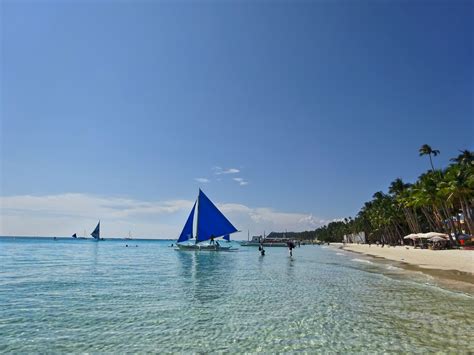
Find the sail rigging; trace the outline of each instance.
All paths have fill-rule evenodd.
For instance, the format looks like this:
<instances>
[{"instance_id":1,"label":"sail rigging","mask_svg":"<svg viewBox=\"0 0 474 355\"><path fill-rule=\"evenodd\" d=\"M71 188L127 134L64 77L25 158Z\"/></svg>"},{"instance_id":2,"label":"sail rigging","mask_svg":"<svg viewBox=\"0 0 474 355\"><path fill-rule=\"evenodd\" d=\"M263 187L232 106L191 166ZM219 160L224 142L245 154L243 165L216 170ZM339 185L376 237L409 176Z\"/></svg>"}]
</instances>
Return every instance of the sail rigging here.
<instances>
[{"instance_id":1,"label":"sail rigging","mask_svg":"<svg viewBox=\"0 0 474 355\"><path fill-rule=\"evenodd\" d=\"M196 243L208 240L237 232L237 230L231 223L203 192L199 189L198 215Z\"/></svg>"},{"instance_id":2,"label":"sail rigging","mask_svg":"<svg viewBox=\"0 0 474 355\"><path fill-rule=\"evenodd\" d=\"M179 238L177 242L179 243L182 242L192 239L193 225L194 213L196 205L196 201L191 211L190 215L189 215L185 225L184 226Z\"/></svg>"},{"instance_id":3,"label":"sail rigging","mask_svg":"<svg viewBox=\"0 0 474 355\"><path fill-rule=\"evenodd\" d=\"M198 243L217 238L222 237L226 240L230 241L230 234L238 231L232 224L201 190L199 190L198 198L194 204L181 233L177 241L179 247L185 248L183 247L191 248L190 244L183 243L193 238L193 233L194 231L195 242L193 245L197 248L201 248L203 245Z\"/></svg>"}]
</instances>

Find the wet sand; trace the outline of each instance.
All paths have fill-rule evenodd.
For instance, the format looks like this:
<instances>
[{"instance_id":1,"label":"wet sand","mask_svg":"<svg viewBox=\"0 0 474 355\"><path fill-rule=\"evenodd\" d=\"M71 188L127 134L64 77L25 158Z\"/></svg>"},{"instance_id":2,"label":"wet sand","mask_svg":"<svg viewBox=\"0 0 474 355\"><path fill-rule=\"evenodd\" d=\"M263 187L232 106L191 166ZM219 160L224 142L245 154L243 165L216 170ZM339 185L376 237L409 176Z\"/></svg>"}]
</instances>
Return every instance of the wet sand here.
<instances>
[{"instance_id":1,"label":"wet sand","mask_svg":"<svg viewBox=\"0 0 474 355\"><path fill-rule=\"evenodd\" d=\"M474 251L466 250L442 250L436 251L423 249L415 249L403 246L384 248L373 245L369 247L368 245L347 244L344 246L340 243L333 243L331 246L347 251L367 256L383 263L393 263L407 270L414 271L419 271L434 277L443 285L447 288L469 293L474 295Z\"/></svg>"},{"instance_id":2,"label":"wet sand","mask_svg":"<svg viewBox=\"0 0 474 355\"><path fill-rule=\"evenodd\" d=\"M386 246L384 247L373 245L367 245L347 244L343 246L341 245L343 250L352 251L396 261L418 266L422 268L444 270L456 270L474 276L474 251L470 250L439 250L417 249L405 246L390 247Z\"/></svg>"},{"instance_id":3,"label":"wet sand","mask_svg":"<svg viewBox=\"0 0 474 355\"><path fill-rule=\"evenodd\" d=\"M409 271L420 272L429 275L435 278L439 285L454 290L474 295L474 251L464 250L425 250L402 247L382 247L352 244L332 243L331 246L342 250L361 255L378 262L378 263L395 265ZM407 256L408 252L416 252ZM446 259L442 259L448 255ZM423 253L416 253L419 251Z\"/></svg>"}]
</instances>

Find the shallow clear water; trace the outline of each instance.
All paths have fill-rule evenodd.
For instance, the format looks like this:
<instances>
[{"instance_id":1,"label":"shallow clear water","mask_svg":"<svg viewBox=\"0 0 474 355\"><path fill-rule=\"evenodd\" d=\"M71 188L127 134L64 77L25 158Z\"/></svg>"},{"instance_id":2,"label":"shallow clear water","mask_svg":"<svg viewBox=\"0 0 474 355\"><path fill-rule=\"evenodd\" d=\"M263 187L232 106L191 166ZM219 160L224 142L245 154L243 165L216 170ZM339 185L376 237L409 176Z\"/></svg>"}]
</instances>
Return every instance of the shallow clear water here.
<instances>
[{"instance_id":1,"label":"shallow clear water","mask_svg":"<svg viewBox=\"0 0 474 355\"><path fill-rule=\"evenodd\" d=\"M473 296L440 288L429 276L370 261L356 255L317 246L305 246L295 249L293 259L289 258L286 248L267 248L267 256L260 257L256 248L242 246L238 252L209 252L177 251L169 247L170 241L109 241L95 242L87 240L15 239L0 238L0 352L140 352L177 351L288 352L295 351L324 352L449 351L453 352L474 350L472 331L474 327L474 303ZM139 245L127 249L124 244Z\"/></svg>"}]
</instances>

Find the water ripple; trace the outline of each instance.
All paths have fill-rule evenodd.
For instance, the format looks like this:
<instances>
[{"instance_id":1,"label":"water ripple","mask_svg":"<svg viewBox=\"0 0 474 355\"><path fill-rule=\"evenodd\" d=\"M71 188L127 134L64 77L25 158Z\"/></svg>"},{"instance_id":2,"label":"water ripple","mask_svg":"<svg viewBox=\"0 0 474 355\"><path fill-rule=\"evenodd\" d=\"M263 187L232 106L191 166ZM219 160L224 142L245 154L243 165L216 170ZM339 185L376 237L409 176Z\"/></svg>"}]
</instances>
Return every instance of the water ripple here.
<instances>
[{"instance_id":1,"label":"water ripple","mask_svg":"<svg viewBox=\"0 0 474 355\"><path fill-rule=\"evenodd\" d=\"M473 298L438 288L435 284L426 285L427 277L415 273L408 275L401 269L339 254L336 259L332 250L309 246L295 249L293 258L289 258L285 248L271 248L263 259L255 248L243 248L236 253L182 252L167 247L168 242L137 241L138 248L124 248L125 242L111 241L96 243L88 241L14 240L0 240L0 352L241 352L409 352L442 351L462 352L474 348L470 331L474 325Z\"/></svg>"}]
</instances>

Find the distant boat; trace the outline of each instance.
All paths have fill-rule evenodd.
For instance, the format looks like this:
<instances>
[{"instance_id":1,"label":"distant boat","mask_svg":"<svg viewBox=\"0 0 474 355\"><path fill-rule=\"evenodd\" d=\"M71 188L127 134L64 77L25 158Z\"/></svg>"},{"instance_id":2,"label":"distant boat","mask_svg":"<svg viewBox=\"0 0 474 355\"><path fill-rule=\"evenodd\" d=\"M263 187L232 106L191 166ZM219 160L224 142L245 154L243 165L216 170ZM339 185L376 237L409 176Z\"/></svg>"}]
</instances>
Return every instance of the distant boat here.
<instances>
[{"instance_id":1,"label":"distant boat","mask_svg":"<svg viewBox=\"0 0 474 355\"><path fill-rule=\"evenodd\" d=\"M253 236L251 240L247 241L241 242L241 246L261 246L259 245L266 247L286 247L288 246L288 242L294 242L291 240L286 238L271 238L265 237L265 232L262 238L262 236Z\"/></svg>"},{"instance_id":2,"label":"distant boat","mask_svg":"<svg viewBox=\"0 0 474 355\"><path fill-rule=\"evenodd\" d=\"M131 233L129 230L128 237L125 238L125 240L132 240L133 239L131 235Z\"/></svg>"},{"instance_id":3,"label":"distant boat","mask_svg":"<svg viewBox=\"0 0 474 355\"><path fill-rule=\"evenodd\" d=\"M75 232L72 236L72 238L76 239L77 238L77 234Z\"/></svg>"},{"instance_id":4,"label":"distant boat","mask_svg":"<svg viewBox=\"0 0 474 355\"><path fill-rule=\"evenodd\" d=\"M203 192L199 190L198 198L195 203L177 241L177 245L179 249L190 250L210 250L215 251L231 249L231 246L222 246L215 239L223 237L230 239L229 235L238 231L231 223ZM196 232L193 238L193 228L196 210ZM190 241L194 238L194 242Z\"/></svg>"},{"instance_id":5,"label":"distant boat","mask_svg":"<svg viewBox=\"0 0 474 355\"><path fill-rule=\"evenodd\" d=\"M100 221L99 221L96 227L92 233L91 234L91 235L96 241L103 240L103 238L100 238Z\"/></svg>"}]
</instances>

